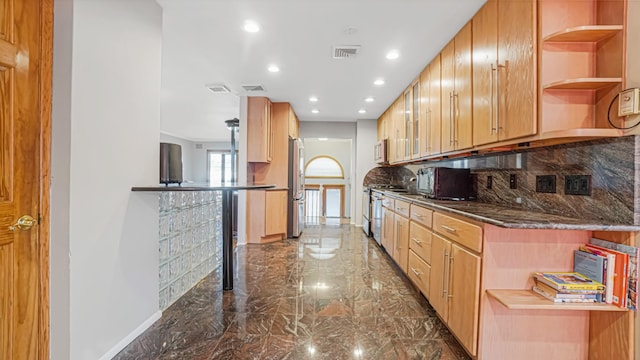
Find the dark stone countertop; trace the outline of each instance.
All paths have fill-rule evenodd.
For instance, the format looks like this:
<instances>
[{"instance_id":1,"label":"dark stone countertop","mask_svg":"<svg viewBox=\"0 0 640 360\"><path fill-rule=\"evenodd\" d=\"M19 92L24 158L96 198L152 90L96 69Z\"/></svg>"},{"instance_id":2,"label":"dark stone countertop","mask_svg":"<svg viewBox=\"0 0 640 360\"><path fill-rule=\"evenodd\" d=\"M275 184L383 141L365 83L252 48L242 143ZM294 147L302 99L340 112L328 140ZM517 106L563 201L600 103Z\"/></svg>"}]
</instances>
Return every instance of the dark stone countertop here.
<instances>
[{"instance_id":1,"label":"dark stone countertop","mask_svg":"<svg viewBox=\"0 0 640 360\"><path fill-rule=\"evenodd\" d=\"M157 192L188 191L210 191L233 190L271 189L276 188L276 185L270 184L229 184L209 186L210 185L200 185L190 184L187 186L179 186L175 184L171 184L170 186L159 185L155 186L137 187L132 187L130 191L145 192Z\"/></svg>"},{"instance_id":2,"label":"dark stone countertop","mask_svg":"<svg viewBox=\"0 0 640 360\"><path fill-rule=\"evenodd\" d=\"M498 205L473 201L453 201L428 199L421 195L375 190L381 192L385 195L436 210L460 215L474 220L504 228L533 229L583 230L600 231L640 231L640 225L614 223L610 223L599 220L582 219L516 209Z\"/></svg>"}]
</instances>

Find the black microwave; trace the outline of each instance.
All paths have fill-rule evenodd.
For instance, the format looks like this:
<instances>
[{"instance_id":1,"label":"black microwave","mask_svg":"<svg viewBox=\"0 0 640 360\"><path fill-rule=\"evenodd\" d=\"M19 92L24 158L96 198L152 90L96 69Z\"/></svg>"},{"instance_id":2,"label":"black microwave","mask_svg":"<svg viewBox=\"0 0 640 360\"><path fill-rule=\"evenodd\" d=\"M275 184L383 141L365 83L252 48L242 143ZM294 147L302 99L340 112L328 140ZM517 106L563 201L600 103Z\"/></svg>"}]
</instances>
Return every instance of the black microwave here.
<instances>
[{"instance_id":1,"label":"black microwave","mask_svg":"<svg viewBox=\"0 0 640 360\"><path fill-rule=\"evenodd\" d=\"M473 187L473 178L469 169L461 169L441 167L431 167L418 170L417 177L417 192L428 197L433 199L452 200L467 200L475 198Z\"/></svg>"}]
</instances>

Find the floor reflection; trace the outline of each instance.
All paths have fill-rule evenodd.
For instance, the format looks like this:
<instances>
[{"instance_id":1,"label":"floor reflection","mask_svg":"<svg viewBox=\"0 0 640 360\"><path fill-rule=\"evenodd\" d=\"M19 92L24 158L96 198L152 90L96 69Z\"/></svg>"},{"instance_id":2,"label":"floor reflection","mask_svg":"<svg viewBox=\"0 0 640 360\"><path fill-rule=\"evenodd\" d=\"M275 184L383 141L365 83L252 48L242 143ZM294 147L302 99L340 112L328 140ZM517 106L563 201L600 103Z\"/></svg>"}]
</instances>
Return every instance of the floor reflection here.
<instances>
[{"instance_id":1,"label":"floor reflection","mask_svg":"<svg viewBox=\"0 0 640 360\"><path fill-rule=\"evenodd\" d=\"M235 289L223 293L220 278L220 269L212 273L165 311L162 318L120 353L115 359L469 359L440 321L424 298L418 294L372 239L365 238L361 229L348 225L308 225L300 238L264 245L237 246Z\"/></svg>"}]
</instances>

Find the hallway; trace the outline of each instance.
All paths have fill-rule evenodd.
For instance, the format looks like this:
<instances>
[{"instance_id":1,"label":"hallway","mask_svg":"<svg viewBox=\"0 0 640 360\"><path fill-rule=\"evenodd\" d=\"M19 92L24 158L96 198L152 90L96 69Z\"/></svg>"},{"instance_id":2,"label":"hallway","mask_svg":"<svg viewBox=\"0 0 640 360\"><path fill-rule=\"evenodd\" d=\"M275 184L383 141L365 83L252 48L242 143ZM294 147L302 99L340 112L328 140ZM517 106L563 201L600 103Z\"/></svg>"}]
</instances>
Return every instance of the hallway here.
<instances>
[{"instance_id":1,"label":"hallway","mask_svg":"<svg viewBox=\"0 0 640 360\"><path fill-rule=\"evenodd\" d=\"M469 359L454 338L442 324L426 301L401 274L373 240L365 237L361 229L350 225L313 225L306 227L299 240L287 240L266 245L250 245L237 247L237 271L233 291L222 292L220 269L214 271L164 312L163 317L113 359L451 359Z\"/></svg>"}]
</instances>

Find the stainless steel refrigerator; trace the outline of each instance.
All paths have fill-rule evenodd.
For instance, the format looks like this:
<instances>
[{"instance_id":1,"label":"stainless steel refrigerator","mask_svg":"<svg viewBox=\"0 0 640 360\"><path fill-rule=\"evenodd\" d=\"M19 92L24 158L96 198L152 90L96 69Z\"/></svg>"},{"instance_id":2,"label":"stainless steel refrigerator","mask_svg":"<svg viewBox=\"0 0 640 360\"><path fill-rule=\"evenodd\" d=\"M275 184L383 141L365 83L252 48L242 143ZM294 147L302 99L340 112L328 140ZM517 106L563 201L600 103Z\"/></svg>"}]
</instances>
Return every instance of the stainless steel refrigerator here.
<instances>
[{"instance_id":1,"label":"stainless steel refrigerator","mask_svg":"<svg viewBox=\"0 0 640 360\"><path fill-rule=\"evenodd\" d=\"M293 139L289 138L289 159L288 188L288 207L287 238L299 237L303 230L305 219L304 213L305 209L304 172L304 148L301 139Z\"/></svg>"}]
</instances>

